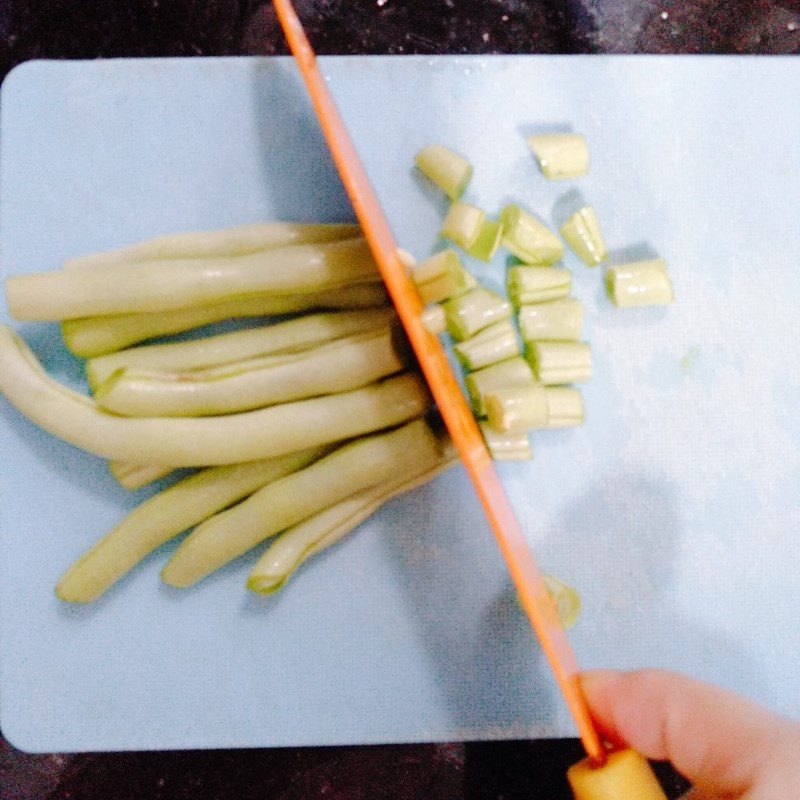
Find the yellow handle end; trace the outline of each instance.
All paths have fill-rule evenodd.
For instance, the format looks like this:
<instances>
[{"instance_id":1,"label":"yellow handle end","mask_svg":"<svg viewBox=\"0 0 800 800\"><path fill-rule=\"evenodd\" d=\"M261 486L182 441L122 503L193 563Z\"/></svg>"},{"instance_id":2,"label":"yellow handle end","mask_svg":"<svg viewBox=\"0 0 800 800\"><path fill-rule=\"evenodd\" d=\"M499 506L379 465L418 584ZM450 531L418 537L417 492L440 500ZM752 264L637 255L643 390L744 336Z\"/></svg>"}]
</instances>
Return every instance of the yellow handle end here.
<instances>
[{"instance_id":1,"label":"yellow handle end","mask_svg":"<svg viewBox=\"0 0 800 800\"><path fill-rule=\"evenodd\" d=\"M566 774L576 800L668 800L661 787L647 760L632 750L623 750L610 753L606 763L600 767L594 766L590 760L586 759L571 767Z\"/></svg>"}]
</instances>

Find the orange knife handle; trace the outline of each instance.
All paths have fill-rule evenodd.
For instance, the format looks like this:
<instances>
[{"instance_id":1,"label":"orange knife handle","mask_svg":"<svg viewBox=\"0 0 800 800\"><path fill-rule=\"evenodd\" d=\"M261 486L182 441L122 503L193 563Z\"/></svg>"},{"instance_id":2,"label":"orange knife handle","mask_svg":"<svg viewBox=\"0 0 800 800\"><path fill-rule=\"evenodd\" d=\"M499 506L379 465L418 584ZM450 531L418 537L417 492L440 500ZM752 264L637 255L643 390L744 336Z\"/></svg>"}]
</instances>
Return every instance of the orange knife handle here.
<instances>
[{"instance_id":1,"label":"orange knife handle","mask_svg":"<svg viewBox=\"0 0 800 800\"><path fill-rule=\"evenodd\" d=\"M667 796L663 791L648 761L633 750L627 749L610 753L605 764L597 767L588 758L569 768L567 775L575 800L667 800Z\"/></svg>"}]
</instances>

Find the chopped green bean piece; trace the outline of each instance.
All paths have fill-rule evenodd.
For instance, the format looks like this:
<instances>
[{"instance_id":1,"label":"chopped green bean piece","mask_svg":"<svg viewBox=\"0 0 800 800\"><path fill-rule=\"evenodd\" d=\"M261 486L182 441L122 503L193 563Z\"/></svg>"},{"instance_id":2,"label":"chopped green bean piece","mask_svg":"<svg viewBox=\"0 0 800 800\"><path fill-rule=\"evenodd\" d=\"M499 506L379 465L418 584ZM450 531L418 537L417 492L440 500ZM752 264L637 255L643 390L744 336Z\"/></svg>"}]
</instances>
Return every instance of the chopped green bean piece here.
<instances>
[{"instance_id":1,"label":"chopped green bean piece","mask_svg":"<svg viewBox=\"0 0 800 800\"><path fill-rule=\"evenodd\" d=\"M424 304L438 303L463 293L469 288L468 277L456 252L451 249L446 249L415 265L411 269L411 275L420 296Z\"/></svg>"},{"instance_id":2,"label":"chopped green bean piece","mask_svg":"<svg viewBox=\"0 0 800 800\"><path fill-rule=\"evenodd\" d=\"M515 357L492 365L468 374L465 380L466 387L470 397L474 412L481 417L486 416L486 395L497 389L533 385L536 381L530 366L522 357Z\"/></svg>"},{"instance_id":3,"label":"chopped green bean piece","mask_svg":"<svg viewBox=\"0 0 800 800\"><path fill-rule=\"evenodd\" d=\"M442 145L433 145L424 148L418 152L415 158L415 163L417 167L425 176L439 187L452 200L457 200L464 192L473 174L473 168L467 160Z\"/></svg>"},{"instance_id":4,"label":"chopped green bean piece","mask_svg":"<svg viewBox=\"0 0 800 800\"><path fill-rule=\"evenodd\" d=\"M584 175L588 172L589 164L589 154L587 142L584 136L577 134L548 134L528 137L528 143L536 158L545 177L549 179L555 179L576 178Z\"/></svg>"},{"instance_id":5,"label":"chopped green bean piece","mask_svg":"<svg viewBox=\"0 0 800 800\"><path fill-rule=\"evenodd\" d=\"M501 242L503 230L501 223L490 219L484 219L481 225L476 241L467 251L469 255L483 261L490 261L495 254Z\"/></svg>"},{"instance_id":6,"label":"chopped green bean piece","mask_svg":"<svg viewBox=\"0 0 800 800\"><path fill-rule=\"evenodd\" d=\"M571 216L562 226L560 230L564 239L577 256L588 266L595 266L608 260L608 252L602 232L594 209L590 206L586 206Z\"/></svg>"},{"instance_id":7,"label":"chopped green bean piece","mask_svg":"<svg viewBox=\"0 0 800 800\"><path fill-rule=\"evenodd\" d=\"M545 428L548 424L548 405L545 387L535 384L512 387L494 390L486 395L486 405L489 428L499 433L515 433Z\"/></svg>"},{"instance_id":8,"label":"chopped green bean piece","mask_svg":"<svg viewBox=\"0 0 800 800\"><path fill-rule=\"evenodd\" d=\"M551 429L580 427L584 422L584 404L580 390L572 387L555 386L545 388L547 398L548 410L548 423L547 427Z\"/></svg>"},{"instance_id":9,"label":"chopped green bean piece","mask_svg":"<svg viewBox=\"0 0 800 800\"><path fill-rule=\"evenodd\" d=\"M567 297L571 289L572 279L570 271L562 268L548 267L515 266L508 269L507 286L509 296L513 304L518 307L529 304L540 303L561 298Z\"/></svg>"},{"instance_id":10,"label":"chopped green bean piece","mask_svg":"<svg viewBox=\"0 0 800 800\"><path fill-rule=\"evenodd\" d=\"M479 426L492 459L498 461L524 461L532 459L532 452L528 432L512 433L499 433L495 431L485 422L480 422Z\"/></svg>"},{"instance_id":11,"label":"chopped green bean piece","mask_svg":"<svg viewBox=\"0 0 800 800\"><path fill-rule=\"evenodd\" d=\"M549 342L534 342L528 346L526 354L529 361L539 382L546 386L585 382L591 378L591 352L588 344L580 342Z\"/></svg>"},{"instance_id":12,"label":"chopped green bean piece","mask_svg":"<svg viewBox=\"0 0 800 800\"><path fill-rule=\"evenodd\" d=\"M422 318L423 324L430 334L437 336L446 332L447 328L445 309L440 305L434 304L425 309L422 313Z\"/></svg>"},{"instance_id":13,"label":"chopped green bean piece","mask_svg":"<svg viewBox=\"0 0 800 800\"><path fill-rule=\"evenodd\" d=\"M501 296L484 288L480 287L448 301L444 305L450 334L458 341L467 339L492 324L511 316L511 307Z\"/></svg>"},{"instance_id":14,"label":"chopped green bean piece","mask_svg":"<svg viewBox=\"0 0 800 800\"><path fill-rule=\"evenodd\" d=\"M574 298L564 298L546 302L521 306L519 310L519 322L522 338L526 343L542 340L555 340L576 341L581 338L583 325L583 307L580 301Z\"/></svg>"},{"instance_id":15,"label":"chopped green bean piece","mask_svg":"<svg viewBox=\"0 0 800 800\"><path fill-rule=\"evenodd\" d=\"M516 205L508 205L503 209L500 219L502 227L502 243L510 252L526 264L548 265L557 261L563 256L564 248L559 238L533 216Z\"/></svg>"},{"instance_id":16,"label":"chopped green bean piece","mask_svg":"<svg viewBox=\"0 0 800 800\"><path fill-rule=\"evenodd\" d=\"M614 304L620 307L666 305L674 302L674 294L671 282L663 258L616 266L609 269L606 278L607 291Z\"/></svg>"},{"instance_id":17,"label":"chopped green bean piece","mask_svg":"<svg viewBox=\"0 0 800 800\"><path fill-rule=\"evenodd\" d=\"M503 320L487 327L472 337L455 345L454 350L459 359L467 370L476 370L513 357L519 355L520 351L519 345L514 328L507 320Z\"/></svg>"},{"instance_id":18,"label":"chopped green bean piece","mask_svg":"<svg viewBox=\"0 0 800 800\"><path fill-rule=\"evenodd\" d=\"M468 250L475 244L481 231L481 227L485 218L485 212L478 208L468 204L458 202L452 204L444 220L440 234L443 237L449 239L464 250Z\"/></svg>"},{"instance_id":19,"label":"chopped green bean piece","mask_svg":"<svg viewBox=\"0 0 800 800\"><path fill-rule=\"evenodd\" d=\"M556 606L560 620L565 629L569 629L573 627L577 621L580 614L581 605L579 596L575 590L554 577L547 575L543 575L544 582Z\"/></svg>"}]
</instances>

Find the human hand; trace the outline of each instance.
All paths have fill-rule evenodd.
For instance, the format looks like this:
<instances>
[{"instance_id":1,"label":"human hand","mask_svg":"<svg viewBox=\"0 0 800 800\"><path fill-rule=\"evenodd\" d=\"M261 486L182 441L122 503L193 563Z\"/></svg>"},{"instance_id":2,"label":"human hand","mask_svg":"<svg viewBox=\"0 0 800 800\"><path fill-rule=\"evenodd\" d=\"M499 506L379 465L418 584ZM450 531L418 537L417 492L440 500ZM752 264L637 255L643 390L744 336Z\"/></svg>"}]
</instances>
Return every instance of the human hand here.
<instances>
[{"instance_id":1,"label":"human hand","mask_svg":"<svg viewBox=\"0 0 800 800\"><path fill-rule=\"evenodd\" d=\"M648 670L636 672L591 671L582 674L581 681L589 706L603 736L612 744L619 747L629 746L650 760L668 760L694 787L687 797L693 800L787 800L800 796L800 724L773 714L728 691L670 672Z\"/></svg>"}]
</instances>

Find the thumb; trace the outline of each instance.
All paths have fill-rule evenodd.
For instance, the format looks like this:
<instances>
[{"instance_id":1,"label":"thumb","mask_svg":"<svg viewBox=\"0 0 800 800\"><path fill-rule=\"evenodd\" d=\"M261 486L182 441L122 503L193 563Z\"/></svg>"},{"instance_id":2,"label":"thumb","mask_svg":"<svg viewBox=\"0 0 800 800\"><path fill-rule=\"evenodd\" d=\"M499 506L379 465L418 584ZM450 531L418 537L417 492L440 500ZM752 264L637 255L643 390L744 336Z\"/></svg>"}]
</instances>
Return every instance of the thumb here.
<instances>
[{"instance_id":1,"label":"thumb","mask_svg":"<svg viewBox=\"0 0 800 800\"><path fill-rule=\"evenodd\" d=\"M793 724L728 691L673 673L652 670L627 673L600 671L582 673L581 680L590 708L602 734L613 744L630 746L646 757L655 760L669 760L699 791L744 796L761 782L768 770L775 768L781 753L787 754L787 738L797 747L800 738ZM776 766L778 772L797 772L796 757ZM782 777L772 774L767 783Z\"/></svg>"}]
</instances>

